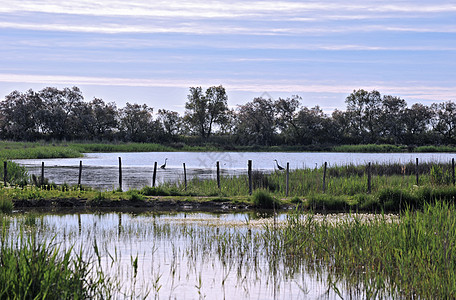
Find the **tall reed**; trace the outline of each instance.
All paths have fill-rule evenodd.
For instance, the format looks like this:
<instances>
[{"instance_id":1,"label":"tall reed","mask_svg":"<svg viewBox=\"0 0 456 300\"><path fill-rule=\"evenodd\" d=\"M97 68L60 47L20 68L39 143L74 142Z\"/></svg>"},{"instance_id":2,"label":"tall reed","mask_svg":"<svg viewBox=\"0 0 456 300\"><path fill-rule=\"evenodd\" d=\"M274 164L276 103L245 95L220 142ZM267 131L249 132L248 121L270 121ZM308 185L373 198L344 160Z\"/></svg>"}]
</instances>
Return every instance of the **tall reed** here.
<instances>
[{"instance_id":1,"label":"tall reed","mask_svg":"<svg viewBox=\"0 0 456 300\"><path fill-rule=\"evenodd\" d=\"M83 260L82 250L74 255L72 248L63 250L52 241L41 241L33 234L24 235L22 231L16 240L10 240L4 230L2 236L0 248L0 299L86 299L90 298L101 299L110 294L109 280L103 281L102 273L94 270L90 262Z\"/></svg>"},{"instance_id":2,"label":"tall reed","mask_svg":"<svg viewBox=\"0 0 456 300\"><path fill-rule=\"evenodd\" d=\"M357 217L342 219L335 224L325 220L316 220L313 215L296 214L290 217L286 226L277 237L283 246L278 249L285 259L299 257L317 271L319 267L332 273L333 282L346 281L354 294L362 288L365 298L381 298L386 295L402 298L450 299L456 297L456 257L452 250L456 242L456 209L454 204L437 202L433 205L425 204L423 212L406 210L396 221L381 215L369 221L363 221ZM271 233L267 238L274 239Z\"/></svg>"}]
</instances>

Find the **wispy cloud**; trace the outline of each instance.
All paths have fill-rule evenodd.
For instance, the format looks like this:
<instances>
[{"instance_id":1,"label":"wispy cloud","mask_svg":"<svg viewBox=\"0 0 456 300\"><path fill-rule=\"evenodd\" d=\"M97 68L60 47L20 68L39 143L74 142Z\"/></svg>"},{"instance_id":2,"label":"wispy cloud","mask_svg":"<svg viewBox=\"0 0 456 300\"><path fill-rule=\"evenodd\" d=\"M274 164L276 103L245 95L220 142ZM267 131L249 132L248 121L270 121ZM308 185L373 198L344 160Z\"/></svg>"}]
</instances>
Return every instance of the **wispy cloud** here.
<instances>
[{"instance_id":1,"label":"wispy cloud","mask_svg":"<svg viewBox=\"0 0 456 300\"><path fill-rule=\"evenodd\" d=\"M191 79L152 79L130 78L92 77L73 76L37 75L24 75L0 73L0 82L6 82L37 83L53 85L85 85L108 86L145 87L153 88L158 87L186 88L193 86L200 86L203 81L205 86L207 86L223 84L229 91L248 92L260 93L266 91L270 92L291 93L324 93L347 94L351 92L355 89L378 90L384 94L398 94L409 99L424 99L455 100L456 90L456 85L426 85L421 82L410 82L405 85L389 82L374 83L370 82L363 83L346 81L342 83L330 82L320 82L301 80L296 80L292 81L288 80L261 80L257 81L251 80L234 80L212 79L210 80L201 78Z\"/></svg>"},{"instance_id":2,"label":"wispy cloud","mask_svg":"<svg viewBox=\"0 0 456 300\"><path fill-rule=\"evenodd\" d=\"M456 44L456 3L452 0L414 0L390 1L382 0L277 1L179 0L175 1L123 0L10 0L0 5L0 83L10 84L12 88L19 83L39 83L49 85L77 85L158 88L188 88L189 86L223 84L227 89L241 93L269 91L281 93L346 94L357 88L374 89L415 99L422 97L448 100L456 98L456 87L447 78L455 78Z\"/></svg>"},{"instance_id":3,"label":"wispy cloud","mask_svg":"<svg viewBox=\"0 0 456 300\"><path fill-rule=\"evenodd\" d=\"M152 1L121 1L101 0L97 1L85 0L71 0L60 2L56 2L52 0L37 0L23 1L13 0L2 4L0 11L9 13L20 12L41 12L61 14L73 14L102 16L167 17L212 18L238 18L276 14L297 15L308 12L325 12L329 11L350 13L354 12L373 13L405 13L409 14L420 13L441 13L456 12L456 4L451 3L420 2L412 1L392 4L388 1L352 1L349 5L346 1L304 2L280 1Z\"/></svg>"}]
</instances>

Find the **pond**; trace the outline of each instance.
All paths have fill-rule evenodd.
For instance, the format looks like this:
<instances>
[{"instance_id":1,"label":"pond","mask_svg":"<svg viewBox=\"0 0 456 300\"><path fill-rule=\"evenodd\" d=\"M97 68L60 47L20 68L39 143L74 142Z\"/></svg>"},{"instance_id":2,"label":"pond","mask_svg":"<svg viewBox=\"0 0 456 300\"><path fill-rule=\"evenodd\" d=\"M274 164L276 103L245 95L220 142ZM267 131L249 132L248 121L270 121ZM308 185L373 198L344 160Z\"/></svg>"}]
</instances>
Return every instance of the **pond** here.
<instances>
[{"instance_id":1,"label":"pond","mask_svg":"<svg viewBox=\"0 0 456 300\"><path fill-rule=\"evenodd\" d=\"M77 252L82 247L84 255L96 264L98 256L104 273L111 276L116 282L116 286L120 288L117 297L125 297L122 293L139 298L149 293L148 299L297 299L337 298L334 288L345 298L353 297L352 291L348 290L345 282L327 283L328 274L323 267L319 268L317 264L306 265L304 261L294 260L290 257L276 255L274 245L270 245L264 234L268 227L273 230L280 227L287 219L287 214L273 216L257 212L229 213L220 214L193 212L166 213L160 212L99 212L81 211L49 214L30 212L13 214L8 227L10 235L16 236L22 226L26 226L25 235L36 230L39 241L50 240L65 250L72 246ZM347 215L334 215L333 219L354 217ZM133 263L136 259L138 268L134 270ZM99 255L94 252L97 244Z\"/></svg>"},{"instance_id":2,"label":"pond","mask_svg":"<svg viewBox=\"0 0 456 300\"><path fill-rule=\"evenodd\" d=\"M119 183L118 158L122 158L122 176L123 188L140 188L147 185L152 185L152 178L154 162L158 162L157 183L183 181L184 174L183 166L185 162L188 180L194 177L201 179L216 177L216 161L220 162L221 173L224 177L247 173L247 161L252 160L254 170L258 170L266 172L271 172L277 168L275 158L280 166L285 167L288 161L291 169L313 168L322 166L326 161L329 166L352 164L356 165L369 163L403 163L414 162L417 157L420 162L449 162L455 155L451 153L329 153L321 152L311 153L307 152L299 153L277 152L152 152L148 153L87 153L83 158L61 159L37 159L15 160L20 164L25 166L31 174L40 175L41 163L45 163L45 177L57 184L77 184L79 172L79 162L83 162L82 184L104 190L109 190L117 188ZM164 163L167 157L165 169L158 168Z\"/></svg>"}]
</instances>

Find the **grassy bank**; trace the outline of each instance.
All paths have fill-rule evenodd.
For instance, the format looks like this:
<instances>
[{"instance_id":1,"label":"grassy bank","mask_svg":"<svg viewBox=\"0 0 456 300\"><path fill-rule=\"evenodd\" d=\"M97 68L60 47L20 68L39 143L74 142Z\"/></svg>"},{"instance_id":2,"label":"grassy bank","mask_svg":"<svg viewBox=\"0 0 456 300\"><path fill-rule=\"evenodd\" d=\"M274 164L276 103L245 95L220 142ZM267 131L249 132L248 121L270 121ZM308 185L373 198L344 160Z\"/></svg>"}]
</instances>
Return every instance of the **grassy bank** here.
<instances>
[{"instance_id":1,"label":"grassy bank","mask_svg":"<svg viewBox=\"0 0 456 300\"><path fill-rule=\"evenodd\" d=\"M201 180L196 177L188 181L186 187L183 182L165 183L155 188L145 187L139 190L119 191L98 191L74 186L49 184L42 187L30 186L21 187L19 186L0 189L0 198L7 211L10 200L17 205L28 206L49 206L55 203L60 206L123 206L127 205L144 206L166 205L176 201L182 204L191 203L196 205L225 204L270 208L272 202L277 207L281 206L300 205L306 208L321 211L329 210L334 211L399 211L408 207L422 209L425 202L432 203L441 201L454 202L456 198L456 189L453 182L451 164L420 164L418 185L415 174L416 170L413 164L404 165L396 164L376 164L371 167L372 172L370 194L368 183L369 179L366 166L329 167L323 185L323 168L292 170L289 175L288 196L286 185L286 173L279 171L270 174L254 171L252 178L252 186L255 191L261 191L260 195L249 196L248 176L221 177L219 190L216 179ZM254 197L266 199L264 205Z\"/></svg>"},{"instance_id":2,"label":"grassy bank","mask_svg":"<svg viewBox=\"0 0 456 300\"><path fill-rule=\"evenodd\" d=\"M328 152L362 152L366 153L421 152L456 152L456 147L448 146L426 146L411 148L401 145L378 145L374 144L362 145L353 145L331 146L325 145L317 146L262 146L218 146L214 144L207 144L200 146L189 146L182 143L177 143L166 145L147 143L86 143L64 142L51 143L49 142L18 142L0 141L0 160L21 159L69 158L80 157L85 153L98 152L171 152L175 151L198 152L231 151L254 152L317 152L321 151Z\"/></svg>"}]
</instances>

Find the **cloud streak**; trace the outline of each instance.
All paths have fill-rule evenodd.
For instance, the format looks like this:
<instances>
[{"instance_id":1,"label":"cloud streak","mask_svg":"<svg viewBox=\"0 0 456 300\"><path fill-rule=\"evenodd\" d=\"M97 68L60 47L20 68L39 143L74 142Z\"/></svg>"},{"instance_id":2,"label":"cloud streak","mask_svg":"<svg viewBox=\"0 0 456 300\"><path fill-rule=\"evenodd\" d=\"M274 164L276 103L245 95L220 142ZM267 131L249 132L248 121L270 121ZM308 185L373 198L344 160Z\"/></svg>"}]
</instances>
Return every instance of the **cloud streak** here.
<instances>
[{"instance_id":1,"label":"cloud streak","mask_svg":"<svg viewBox=\"0 0 456 300\"><path fill-rule=\"evenodd\" d=\"M455 1L438 0L431 2L422 0L393 2L384 0L367 1L355 0L349 2L340 0L320 1L265 1L186 0L176 1L70 0L66 1L36 0L10 0L0 5L0 82L13 88L20 84L75 85L147 89L169 88L186 89L190 86L223 84L226 88L240 94L270 92L344 95L357 88L378 89L385 93L408 95L410 99L431 98L447 100L456 98L456 88L449 78L456 78L456 5ZM340 101L343 107L343 95Z\"/></svg>"},{"instance_id":2,"label":"cloud streak","mask_svg":"<svg viewBox=\"0 0 456 300\"><path fill-rule=\"evenodd\" d=\"M348 5L346 1L304 2L280 1L151 1L115 1L101 0L97 1L85 0L73 0L58 2L47 0L37 0L23 1L13 0L5 3L0 7L0 12L11 13L32 12L40 12L58 14L71 14L95 16L121 16L144 17L162 17L171 18L175 17L196 18L231 18L260 17L279 14L286 15L299 15L303 13L327 12L331 11L348 14L355 12L370 13L397 13L418 14L441 13L456 12L456 3L437 3L424 1L420 3L414 1L404 2L400 4L392 4L388 1L353 1Z\"/></svg>"},{"instance_id":3,"label":"cloud streak","mask_svg":"<svg viewBox=\"0 0 456 300\"><path fill-rule=\"evenodd\" d=\"M427 99L432 98L440 100L455 100L456 90L456 86L428 85L418 82L411 82L406 86L402 86L392 82L386 82L376 83L368 82L355 84L348 82L343 83L325 82L313 82L301 80L289 81L291 80L281 81L263 80L260 82L257 81L213 79L209 81L205 79L152 79L130 78L94 77L70 76L40 75L24 75L0 73L0 82L7 82L36 83L54 85L85 85L108 86L145 87L155 87L188 88L192 86L200 86L203 80L206 86L219 85L224 80L223 84L229 91L252 92L260 93L266 91L271 92L292 93L326 93L347 94L355 89L378 90L384 93L394 93L404 95L409 99Z\"/></svg>"}]
</instances>

